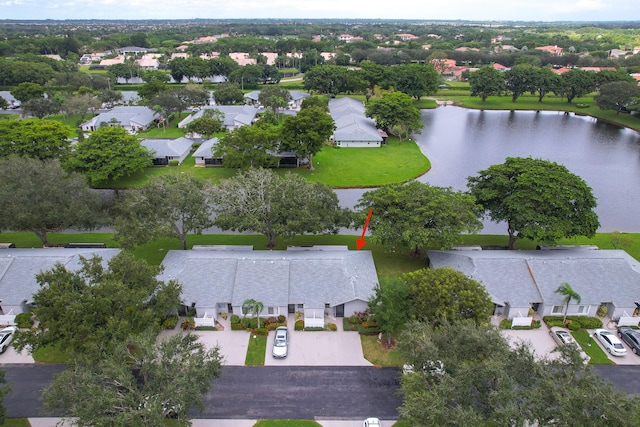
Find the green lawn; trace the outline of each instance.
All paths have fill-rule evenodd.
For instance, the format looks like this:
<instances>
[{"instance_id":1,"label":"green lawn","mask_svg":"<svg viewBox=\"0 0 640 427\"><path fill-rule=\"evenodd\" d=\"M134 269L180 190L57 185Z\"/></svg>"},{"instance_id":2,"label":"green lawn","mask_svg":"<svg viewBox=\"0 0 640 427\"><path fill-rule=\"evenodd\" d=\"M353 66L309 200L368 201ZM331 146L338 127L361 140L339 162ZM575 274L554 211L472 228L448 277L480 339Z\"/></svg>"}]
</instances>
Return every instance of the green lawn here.
<instances>
[{"instance_id":1,"label":"green lawn","mask_svg":"<svg viewBox=\"0 0 640 427\"><path fill-rule=\"evenodd\" d=\"M572 332L572 334L576 340L590 358L590 364L615 364L608 357L607 355L595 341L595 338L590 338L588 331L584 330L580 330L578 331Z\"/></svg>"},{"instance_id":2,"label":"green lawn","mask_svg":"<svg viewBox=\"0 0 640 427\"><path fill-rule=\"evenodd\" d=\"M389 349L385 348L382 344L377 341L377 336L364 335L360 335L361 343L364 356L368 361L377 366L390 366L401 367L404 362L400 353L396 347Z\"/></svg>"},{"instance_id":3,"label":"green lawn","mask_svg":"<svg viewBox=\"0 0 640 427\"><path fill-rule=\"evenodd\" d=\"M65 363L69 360L70 356L66 351L62 351L58 346L47 346L39 349L32 353L33 358L36 362L45 363Z\"/></svg>"},{"instance_id":4,"label":"green lawn","mask_svg":"<svg viewBox=\"0 0 640 427\"><path fill-rule=\"evenodd\" d=\"M249 334L248 335L249 342L245 361L245 365L250 366L263 366L265 360L266 350L267 336L256 335L254 340L253 335Z\"/></svg>"},{"instance_id":5,"label":"green lawn","mask_svg":"<svg viewBox=\"0 0 640 427\"><path fill-rule=\"evenodd\" d=\"M5 419L5 422L0 426L11 427L30 427L31 425L28 420L29 419L21 418L14 418L10 419Z\"/></svg>"}]
</instances>

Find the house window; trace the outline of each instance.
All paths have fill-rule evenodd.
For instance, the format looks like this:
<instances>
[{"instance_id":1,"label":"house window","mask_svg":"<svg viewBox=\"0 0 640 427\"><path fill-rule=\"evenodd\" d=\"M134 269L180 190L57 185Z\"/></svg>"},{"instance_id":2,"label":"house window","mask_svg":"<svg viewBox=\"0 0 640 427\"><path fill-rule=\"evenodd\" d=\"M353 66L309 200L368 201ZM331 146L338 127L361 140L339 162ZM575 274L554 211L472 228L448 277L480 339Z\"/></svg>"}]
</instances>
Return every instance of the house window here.
<instances>
[{"instance_id":1,"label":"house window","mask_svg":"<svg viewBox=\"0 0 640 427\"><path fill-rule=\"evenodd\" d=\"M325 309L329 309L330 307L330 303L325 303Z\"/></svg>"},{"instance_id":2,"label":"house window","mask_svg":"<svg viewBox=\"0 0 640 427\"><path fill-rule=\"evenodd\" d=\"M273 315L275 312L275 311L274 307L268 307L268 313L269 315Z\"/></svg>"},{"instance_id":3,"label":"house window","mask_svg":"<svg viewBox=\"0 0 640 427\"><path fill-rule=\"evenodd\" d=\"M227 304L225 303L218 303L217 306L218 309L223 310L227 308Z\"/></svg>"},{"instance_id":4,"label":"house window","mask_svg":"<svg viewBox=\"0 0 640 427\"><path fill-rule=\"evenodd\" d=\"M562 314L563 312L564 306L553 306L552 310L552 314Z\"/></svg>"},{"instance_id":5,"label":"house window","mask_svg":"<svg viewBox=\"0 0 640 427\"><path fill-rule=\"evenodd\" d=\"M302 304L297 304L297 308L298 310L302 310L304 307L304 305Z\"/></svg>"},{"instance_id":6,"label":"house window","mask_svg":"<svg viewBox=\"0 0 640 427\"><path fill-rule=\"evenodd\" d=\"M582 305L578 307L578 314L588 314L590 310L590 306L586 305Z\"/></svg>"}]
</instances>

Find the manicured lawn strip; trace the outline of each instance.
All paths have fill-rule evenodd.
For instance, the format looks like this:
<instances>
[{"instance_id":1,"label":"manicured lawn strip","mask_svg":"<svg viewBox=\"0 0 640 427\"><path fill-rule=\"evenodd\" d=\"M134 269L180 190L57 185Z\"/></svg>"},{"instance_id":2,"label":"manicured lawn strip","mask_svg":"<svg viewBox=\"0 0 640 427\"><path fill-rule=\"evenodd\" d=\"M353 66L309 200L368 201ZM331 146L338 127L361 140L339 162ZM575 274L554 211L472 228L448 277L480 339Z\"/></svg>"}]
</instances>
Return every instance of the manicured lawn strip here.
<instances>
[{"instance_id":1,"label":"manicured lawn strip","mask_svg":"<svg viewBox=\"0 0 640 427\"><path fill-rule=\"evenodd\" d=\"M436 101L432 99L425 99L423 98L419 100L418 101L414 100L413 103L414 106L419 109L432 109L437 107Z\"/></svg>"},{"instance_id":2,"label":"manicured lawn strip","mask_svg":"<svg viewBox=\"0 0 640 427\"><path fill-rule=\"evenodd\" d=\"M4 423L0 425L7 427L31 427L31 425L28 420L29 419L23 418L13 418L9 419L5 419Z\"/></svg>"},{"instance_id":3,"label":"manicured lawn strip","mask_svg":"<svg viewBox=\"0 0 640 427\"><path fill-rule=\"evenodd\" d=\"M0 120L15 120L20 118L19 114L0 114Z\"/></svg>"},{"instance_id":4,"label":"manicured lawn strip","mask_svg":"<svg viewBox=\"0 0 640 427\"><path fill-rule=\"evenodd\" d=\"M252 334L248 334L249 343L245 361L245 365L250 366L263 366L264 364L266 352L267 337L260 335L256 335L255 341Z\"/></svg>"},{"instance_id":5,"label":"manicured lawn strip","mask_svg":"<svg viewBox=\"0 0 640 427\"><path fill-rule=\"evenodd\" d=\"M607 355L601 348L595 340L595 338L591 339L587 330L580 330L578 331L572 332L572 334L578 343L583 349L590 358L590 364L615 364L607 356Z\"/></svg>"},{"instance_id":6,"label":"manicured lawn strip","mask_svg":"<svg viewBox=\"0 0 640 427\"><path fill-rule=\"evenodd\" d=\"M48 236L50 244L85 243L104 243L109 247L118 247L118 243L112 239L112 233L88 233L70 233L66 234L60 233L48 233ZM4 232L0 234L0 242L5 243L14 243L17 248L40 248L43 246L41 241L36 237L34 233L28 232Z\"/></svg>"},{"instance_id":7,"label":"manicured lawn strip","mask_svg":"<svg viewBox=\"0 0 640 427\"><path fill-rule=\"evenodd\" d=\"M317 427L322 425L314 421L310 420L260 420L254 424L254 427Z\"/></svg>"},{"instance_id":8,"label":"manicured lawn strip","mask_svg":"<svg viewBox=\"0 0 640 427\"><path fill-rule=\"evenodd\" d=\"M66 351L62 351L58 346L49 346L45 347L42 347L32 353L32 356L36 362L45 363L65 363L69 360L70 356Z\"/></svg>"},{"instance_id":9,"label":"manicured lawn strip","mask_svg":"<svg viewBox=\"0 0 640 427\"><path fill-rule=\"evenodd\" d=\"M388 144L379 148L336 148L326 147L313 158L315 170L299 168L287 170L278 169L277 173L285 173L289 171L299 174L313 182L322 182L335 188L377 187L383 185L408 181L426 173L431 167L430 161L424 156L415 142L411 141L400 142L395 138L389 138Z\"/></svg>"},{"instance_id":10,"label":"manicured lawn strip","mask_svg":"<svg viewBox=\"0 0 640 427\"><path fill-rule=\"evenodd\" d=\"M360 336L364 357L370 362L377 366L392 366L401 367L404 362L398 349L397 348L387 349L380 343L377 340L377 335L361 335Z\"/></svg>"}]
</instances>

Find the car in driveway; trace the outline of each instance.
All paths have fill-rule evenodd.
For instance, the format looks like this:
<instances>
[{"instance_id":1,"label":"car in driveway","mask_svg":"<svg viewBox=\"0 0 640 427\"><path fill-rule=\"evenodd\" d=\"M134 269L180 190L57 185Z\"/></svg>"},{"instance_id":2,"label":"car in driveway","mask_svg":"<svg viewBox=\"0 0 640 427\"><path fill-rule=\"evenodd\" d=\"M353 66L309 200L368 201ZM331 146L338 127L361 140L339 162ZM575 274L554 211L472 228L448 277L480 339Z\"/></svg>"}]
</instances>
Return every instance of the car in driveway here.
<instances>
[{"instance_id":1,"label":"car in driveway","mask_svg":"<svg viewBox=\"0 0 640 427\"><path fill-rule=\"evenodd\" d=\"M281 326L275 329L275 336L273 346L272 354L274 358L286 358L288 354L288 347L289 337L288 330L285 326Z\"/></svg>"},{"instance_id":2,"label":"car in driveway","mask_svg":"<svg viewBox=\"0 0 640 427\"><path fill-rule=\"evenodd\" d=\"M382 425L379 419L377 418L372 417L365 419L363 423L363 427L382 427Z\"/></svg>"},{"instance_id":3,"label":"car in driveway","mask_svg":"<svg viewBox=\"0 0 640 427\"><path fill-rule=\"evenodd\" d=\"M569 345L575 347L579 352L583 360L587 363L590 359L579 344L575 340L568 330L560 327L555 326L550 328L549 333L552 338L553 338L557 345Z\"/></svg>"},{"instance_id":4,"label":"car in driveway","mask_svg":"<svg viewBox=\"0 0 640 427\"><path fill-rule=\"evenodd\" d=\"M618 331L618 335L621 339L623 341L630 347L633 353L640 355L640 333L634 329L628 328L619 328Z\"/></svg>"},{"instance_id":5,"label":"car in driveway","mask_svg":"<svg viewBox=\"0 0 640 427\"><path fill-rule=\"evenodd\" d=\"M604 347L611 355L620 357L626 355L627 353L626 349L616 335L609 331L604 329L595 329L594 332L595 337L599 340Z\"/></svg>"},{"instance_id":6,"label":"car in driveway","mask_svg":"<svg viewBox=\"0 0 640 427\"><path fill-rule=\"evenodd\" d=\"M12 341L14 336L17 329L15 326L10 326L0 330L0 353L4 353L7 349Z\"/></svg>"}]
</instances>

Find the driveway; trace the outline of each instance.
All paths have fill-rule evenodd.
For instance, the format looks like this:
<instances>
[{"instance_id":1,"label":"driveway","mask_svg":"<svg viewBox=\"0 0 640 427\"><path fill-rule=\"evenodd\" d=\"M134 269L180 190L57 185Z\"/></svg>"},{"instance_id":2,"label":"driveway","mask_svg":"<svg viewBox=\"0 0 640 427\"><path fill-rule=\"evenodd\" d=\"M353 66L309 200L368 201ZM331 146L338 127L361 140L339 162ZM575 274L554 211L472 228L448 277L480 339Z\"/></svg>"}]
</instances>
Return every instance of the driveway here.
<instances>
[{"instance_id":1,"label":"driveway","mask_svg":"<svg viewBox=\"0 0 640 427\"><path fill-rule=\"evenodd\" d=\"M519 342L523 342L528 345L533 351L537 359L541 359L545 357L553 359L559 356L559 354L555 352L556 344L549 334L549 329L543 324L539 329L521 330L506 329L500 330L502 334L509 342L513 348Z\"/></svg>"},{"instance_id":2,"label":"driveway","mask_svg":"<svg viewBox=\"0 0 640 427\"><path fill-rule=\"evenodd\" d=\"M600 347L611 361L618 365L640 365L640 356L633 353L631 349L624 341L620 340L625 348L627 349L627 354L624 356L614 356L609 353L603 346L597 338L596 339L593 333L593 330L589 330L589 332L593 338L592 341L592 345L600 345ZM617 328L607 328L605 325L604 328L617 335ZM597 343L598 344L593 344L593 342Z\"/></svg>"},{"instance_id":3,"label":"driveway","mask_svg":"<svg viewBox=\"0 0 640 427\"><path fill-rule=\"evenodd\" d=\"M16 364L35 363L33 358L30 353L26 348L21 352L17 352L12 345L2 354L0 354L0 364Z\"/></svg>"},{"instance_id":4,"label":"driveway","mask_svg":"<svg viewBox=\"0 0 640 427\"><path fill-rule=\"evenodd\" d=\"M234 366L244 366L247 350L249 344L250 334L244 331L231 331L229 328L222 331L193 331L191 332L199 337L199 341L204 344L207 349L211 349L217 345L220 349L220 353L224 358L223 365ZM177 327L173 330L165 330L160 332L160 337L172 335L183 332Z\"/></svg>"}]
</instances>

